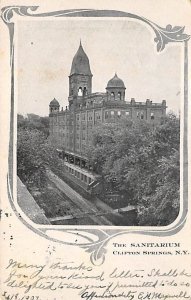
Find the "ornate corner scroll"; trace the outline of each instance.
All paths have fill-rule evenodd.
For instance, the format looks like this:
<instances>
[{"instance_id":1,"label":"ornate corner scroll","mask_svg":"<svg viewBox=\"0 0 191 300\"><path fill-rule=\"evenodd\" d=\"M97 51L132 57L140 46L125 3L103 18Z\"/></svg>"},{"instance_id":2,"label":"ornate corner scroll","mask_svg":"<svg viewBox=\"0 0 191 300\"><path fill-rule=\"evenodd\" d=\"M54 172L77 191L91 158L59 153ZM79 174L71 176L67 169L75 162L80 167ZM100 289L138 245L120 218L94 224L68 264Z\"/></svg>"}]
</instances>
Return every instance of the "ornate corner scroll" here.
<instances>
[{"instance_id":1,"label":"ornate corner scroll","mask_svg":"<svg viewBox=\"0 0 191 300\"><path fill-rule=\"evenodd\" d=\"M10 27L13 22L10 22L14 15L14 13L20 16L25 17L23 16L32 17L126 17L136 19L146 23L153 29L156 35L154 40L157 44L157 51L160 52L163 50L168 43L181 42L189 40L190 35L184 33L185 26L173 26L169 24L164 28L160 27L155 23L143 17L133 14L125 12L112 10L106 10L84 9L77 9L56 11L47 13L34 13L40 6L9 6L2 8L2 20Z\"/></svg>"},{"instance_id":2,"label":"ornate corner scroll","mask_svg":"<svg viewBox=\"0 0 191 300\"><path fill-rule=\"evenodd\" d=\"M127 12L111 10L77 9L54 11L46 13L36 13L39 7L37 6L8 6L2 8L2 12L1 16L6 25L8 26L10 39L10 55L11 77L11 113L9 147L9 172L7 189L10 203L15 213L26 226L38 234L47 239L67 245L74 245L82 248L90 254L90 259L93 264L103 264L107 250L106 247L110 240L119 235L131 233L158 236L167 236L175 234L184 226L188 207L188 155L187 132L188 106L188 50L187 43L191 36L185 33L184 34L185 26L173 26L169 24L164 28L149 20L143 17L133 14ZM183 191L184 205L183 213L178 222L170 228L159 228L145 229L136 227L133 229L120 229L119 227L114 229L100 228L73 229L65 226L61 229L58 229L53 226L38 226L38 228L28 223L25 218L20 216L15 207L15 201L13 197L13 154L14 110L14 23L13 19L15 14L21 17L31 17L35 18L42 17L46 18L51 17L59 18L64 17L107 17L105 18L116 17L118 18L123 17L140 21L151 28L155 34L154 41L157 45L156 46L157 52L162 52L168 43L184 43L184 132L183 143L184 147L183 170L183 182L184 180ZM75 242L70 242L65 238L64 233L68 234L71 238L75 237ZM63 233L63 238L58 239L54 234L59 232Z\"/></svg>"}]
</instances>

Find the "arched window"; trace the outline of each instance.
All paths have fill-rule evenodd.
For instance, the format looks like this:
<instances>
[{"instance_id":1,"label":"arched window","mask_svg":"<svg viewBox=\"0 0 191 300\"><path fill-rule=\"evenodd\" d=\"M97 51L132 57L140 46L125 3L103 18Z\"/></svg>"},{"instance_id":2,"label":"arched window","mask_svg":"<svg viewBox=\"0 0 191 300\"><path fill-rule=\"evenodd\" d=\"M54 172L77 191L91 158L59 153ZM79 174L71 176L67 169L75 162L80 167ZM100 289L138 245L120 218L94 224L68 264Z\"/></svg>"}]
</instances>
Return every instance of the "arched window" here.
<instances>
[{"instance_id":1,"label":"arched window","mask_svg":"<svg viewBox=\"0 0 191 300\"><path fill-rule=\"evenodd\" d=\"M114 92L111 92L111 100L115 100L115 96Z\"/></svg>"},{"instance_id":2,"label":"arched window","mask_svg":"<svg viewBox=\"0 0 191 300\"><path fill-rule=\"evenodd\" d=\"M154 113L151 113L151 120L154 120Z\"/></svg>"},{"instance_id":3,"label":"arched window","mask_svg":"<svg viewBox=\"0 0 191 300\"><path fill-rule=\"evenodd\" d=\"M121 92L118 92L118 100L121 100Z\"/></svg>"},{"instance_id":4,"label":"arched window","mask_svg":"<svg viewBox=\"0 0 191 300\"><path fill-rule=\"evenodd\" d=\"M82 87L79 87L78 92L78 96L82 96Z\"/></svg>"},{"instance_id":5,"label":"arched window","mask_svg":"<svg viewBox=\"0 0 191 300\"><path fill-rule=\"evenodd\" d=\"M118 111L117 114L120 119L121 116L121 111Z\"/></svg>"},{"instance_id":6,"label":"arched window","mask_svg":"<svg viewBox=\"0 0 191 300\"><path fill-rule=\"evenodd\" d=\"M87 89L88 88L84 87L83 94L84 96L87 95Z\"/></svg>"}]
</instances>

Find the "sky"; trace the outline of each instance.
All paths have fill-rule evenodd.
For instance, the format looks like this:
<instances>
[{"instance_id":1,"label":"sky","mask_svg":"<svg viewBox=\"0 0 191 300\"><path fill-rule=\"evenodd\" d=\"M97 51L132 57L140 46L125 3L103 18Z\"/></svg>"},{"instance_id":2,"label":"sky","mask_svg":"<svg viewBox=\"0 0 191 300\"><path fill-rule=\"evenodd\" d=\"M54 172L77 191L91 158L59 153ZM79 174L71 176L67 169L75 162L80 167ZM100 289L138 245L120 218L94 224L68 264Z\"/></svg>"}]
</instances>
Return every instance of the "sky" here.
<instances>
[{"instance_id":1,"label":"sky","mask_svg":"<svg viewBox=\"0 0 191 300\"><path fill-rule=\"evenodd\" d=\"M52 21L48 20L28 21L19 21L16 47L17 69L18 113L25 115L28 113L34 113L43 116L49 115L49 102L55 97L59 102L61 107L68 106L68 90L69 92L68 78L73 58L78 49L81 38L82 45L89 58L90 66L93 76L92 92L104 92L108 81L117 73L118 77L124 81L126 88L126 100L130 101L131 98L135 98L135 101L143 102L149 99L159 104L164 98L167 102L168 110L171 110L178 114L180 109L181 89L181 55L182 45L177 43L167 45L164 51L157 53L154 32L147 26L142 23L133 20L114 18L100 19L86 18L65 18Z\"/></svg>"}]
</instances>

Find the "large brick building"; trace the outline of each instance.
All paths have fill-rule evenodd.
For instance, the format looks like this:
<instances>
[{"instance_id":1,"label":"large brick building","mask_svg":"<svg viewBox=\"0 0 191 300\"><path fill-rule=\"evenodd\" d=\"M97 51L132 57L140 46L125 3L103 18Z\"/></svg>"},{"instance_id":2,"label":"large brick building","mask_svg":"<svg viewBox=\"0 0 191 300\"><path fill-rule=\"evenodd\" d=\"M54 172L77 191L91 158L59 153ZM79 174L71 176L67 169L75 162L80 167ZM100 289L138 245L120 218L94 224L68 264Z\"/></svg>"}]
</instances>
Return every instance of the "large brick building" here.
<instances>
[{"instance_id":1,"label":"large brick building","mask_svg":"<svg viewBox=\"0 0 191 300\"><path fill-rule=\"evenodd\" d=\"M166 115L166 101L164 100L160 103L152 103L152 101L148 99L144 102L138 102L133 98L129 101L125 101L125 94L126 88L124 82L115 74L113 78L108 81L105 92L98 92L92 93L92 76L89 60L80 42L79 48L73 59L69 79L69 95L68 100L69 104L65 110L61 109L58 101L54 98L50 103L49 108L50 130L50 137L53 143L55 142L59 142L64 150L64 154L67 159L70 158L71 162L81 166L85 164L86 159L84 153L86 146L90 139L92 130L98 123L114 122L120 118L123 117L134 119L140 118L154 124L158 123L162 116Z\"/></svg>"}]
</instances>

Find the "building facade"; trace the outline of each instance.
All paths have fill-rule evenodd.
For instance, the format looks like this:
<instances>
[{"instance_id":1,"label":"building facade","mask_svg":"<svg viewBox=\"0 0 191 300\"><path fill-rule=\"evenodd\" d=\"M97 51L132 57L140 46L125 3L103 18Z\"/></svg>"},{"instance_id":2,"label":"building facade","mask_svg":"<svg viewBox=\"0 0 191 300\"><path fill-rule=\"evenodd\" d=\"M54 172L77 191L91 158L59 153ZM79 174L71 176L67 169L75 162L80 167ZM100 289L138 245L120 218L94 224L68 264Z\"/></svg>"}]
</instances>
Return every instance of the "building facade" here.
<instances>
[{"instance_id":1,"label":"building facade","mask_svg":"<svg viewBox=\"0 0 191 300\"><path fill-rule=\"evenodd\" d=\"M87 146L91 138L92 131L95 126L100 123L114 122L123 117L131 119L135 119L139 118L156 125L166 113L166 101L164 100L160 103L154 103L148 99L144 102L138 102L132 97L130 101L126 101L125 95L126 89L124 82L115 74L113 78L108 81L105 92L100 92L92 93L92 74L88 57L80 43L79 48L73 59L69 79L69 89L68 106L65 110L61 109L58 101L54 99L50 102L49 109L50 131L50 138L54 144L54 142L59 142L63 149L66 156L71 158L71 162L74 163L74 160L81 164L86 160L84 153Z\"/></svg>"}]
</instances>

